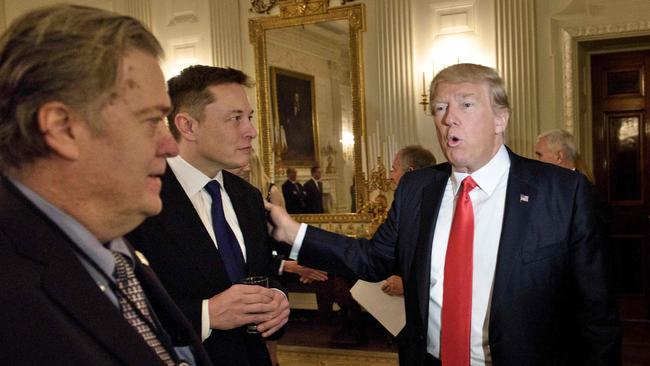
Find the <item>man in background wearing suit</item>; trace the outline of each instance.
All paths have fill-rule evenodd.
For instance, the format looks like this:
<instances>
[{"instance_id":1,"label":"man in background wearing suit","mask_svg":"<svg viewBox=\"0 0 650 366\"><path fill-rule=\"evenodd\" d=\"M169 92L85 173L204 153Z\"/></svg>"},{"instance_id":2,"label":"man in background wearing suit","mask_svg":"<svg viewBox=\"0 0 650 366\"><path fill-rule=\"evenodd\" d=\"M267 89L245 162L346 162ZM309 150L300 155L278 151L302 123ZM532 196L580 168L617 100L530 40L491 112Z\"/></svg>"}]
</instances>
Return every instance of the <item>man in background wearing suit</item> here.
<instances>
[{"instance_id":1,"label":"man in background wearing suit","mask_svg":"<svg viewBox=\"0 0 650 366\"><path fill-rule=\"evenodd\" d=\"M282 190L285 202L287 212L294 214L306 213L306 195L303 186L297 182L297 169L290 167L287 170L287 180L282 185Z\"/></svg>"},{"instance_id":2,"label":"man in background wearing suit","mask_svg":"<svg viewBox=\"0 0 650 366\"><path fill-rule=\"evenodd\" d=\"M319 166L313 166L311 169L311 176L312 178L305 182L304 187L306 198L306 213L319 214L325 212L323 205L323 186L320 180L321 176L321 171Z\"/></svg>"},{"instance_id":3,"label":"man in background wearing suit","mask_svg":"<svg viewBox=\"0 0 650 366\"><path fill-rule=\"evenodd\" d=\"M163 121L170 105L158 59L163 51L154 36L136 19L101 10L80 6L58 5L34 10L18 18L0 38L0 165L4 176L0 184L0 358L2 364L21 365L211 365L208 357L188 321L173 302L151 270L145 266L122 236L150 216L161 212L160 177L164 171L165 157L176 155L179 150Z\"/></svg>"},{"instance_id":4,"label":"man in background wearing suit","mask_svg":"<svg viewBox=\"0 0 650 366\"><path fill-rule=\"evenodd\" d=\"M167 289L200 334L214 364L231 366L246 365L272 365L262 337L268 337L280 329L288 320L289 308L287 297L281 290L238 284L246 276L269 276L271 250L261 193L247 182L226 170L247 165L252 150L251 141L258 134L252 122L253 112L244 88L248 83L248 77L239 70L198 65L189 67L167 82L173 108L168 116L171 131L179 144L179 156L167 159L167 168L162 179L161 197L164 205L161 214L147 220L127 237L143 252ZM247 325L254 323L259 334L248 334ZM279 287L277 276L270 276L272 287Z\"/></svg>"},{"instance_id":5,"label":"man in background wearing suit","mask_svg":"<svg viewBox=\"0 0 650 366\"><path fill-rule=\"evenodd\" d=\"M370 240L349 238L295 222L281 208L269 204L276 239L293 244L291 256L307 266L330 270L349 270L368 281L378 281L395 272L403 277L406 315L404 365L470 365L620 365L620 327L608 283L605 248L600 226L596 219L589 184L583 176L573 171L517 156L504 145L504 137L509 118L509 105L503 81L493 69L473 64L457 64L440 71L431 84L431 104L439 142L448 162L406 174L401 180L387 219Z\"/></svg>"},{"instance_id":6,"label":"man in background wearing suit","mask_svg":"<svg viewBox=\"0 0 650 366\"><path fill-rule=\"evenodd\" d=\"M432 152L419 145L410 145L401 149L396 153L392 163L390 174L390 178L394 190L398 186L399 182L404 175L409 172L431 166L436 164L436 159ZM398 275L392 275L384 280L381 285L381 290L387 294L393 296L403 296L404 294L402 277ZM397 336L400 358L405 361L406 353L402 350L406 350L408 346L405 342L405 338L401 332Z\"/></svg>"},{"instance_id":7,"label":"man in background wearing suit","mask_svg":"<svg viewBox=\"0 0 650 366\"><path fill-rule=\"evenodd\" d=\"M593 183L594 179L591 171L585 163L576 147L574 137L567 131L559 129L550 130L538 135L535 147L535 154L538 160L563 167L572 170L576 170L585 175L588 180Z\"/></svg>"}]
</instances>

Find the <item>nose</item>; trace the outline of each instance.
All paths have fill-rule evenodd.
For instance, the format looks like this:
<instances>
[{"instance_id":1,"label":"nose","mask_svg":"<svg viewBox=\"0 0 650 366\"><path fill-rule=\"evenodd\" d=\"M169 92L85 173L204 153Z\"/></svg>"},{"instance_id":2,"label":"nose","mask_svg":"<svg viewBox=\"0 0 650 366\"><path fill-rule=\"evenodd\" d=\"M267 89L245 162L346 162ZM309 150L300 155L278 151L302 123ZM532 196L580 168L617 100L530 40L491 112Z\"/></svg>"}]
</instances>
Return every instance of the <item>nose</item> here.
<instances>
[{"instance_id":1,"label":"nose","mask_svg":"<svg viewBox=\"0 0 650 366\"><path fill-rule=\"evenodd\" d=\"M450 106L449 106L446 111L445 115L443 117L442 121L443 125L449 126L458 125L458 120L456 116L455 110Z\"/></svg>"},{"instance_id":2,"label":"nose","mask_svg":"<svg viewBox=\"0 0 650 366\"><path fill-rule=\"evenodd\" d=\"M173 137L167 126L163 126L161 130L161 135L158 142L157 156L162 157L173 157L179 154L179 150L178 145L176 141Z\"/></svg>"},{"instance_id":3,"label":"nose","mask_svg":"<svg viewBox=\"0 0 650 366\"><path fill-rule=\"evenodd\" d=\"M257 137L258 133L256 127L255 129L254 121L255 120L251 119L248 124L246 124L244 133L246 138L250 138L251 140Z\"/></svg>"}]
</instances>

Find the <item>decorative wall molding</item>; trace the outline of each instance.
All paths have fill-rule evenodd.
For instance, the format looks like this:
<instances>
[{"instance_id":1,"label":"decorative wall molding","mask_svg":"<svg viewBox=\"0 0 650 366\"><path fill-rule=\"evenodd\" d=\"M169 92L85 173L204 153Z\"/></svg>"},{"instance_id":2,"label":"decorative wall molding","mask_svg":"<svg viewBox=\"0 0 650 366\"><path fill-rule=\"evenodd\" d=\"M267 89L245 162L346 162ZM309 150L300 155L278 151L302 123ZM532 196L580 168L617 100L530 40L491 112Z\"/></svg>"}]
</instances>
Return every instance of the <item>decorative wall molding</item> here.
<instances>
[{"instance_id":1,"label":"decorative wall molding","mask_svg":"<svg viewBox=\"0 0 650 366\"><path fill-rule=\"evenodd\" d=\"M475 33L476 29L475 12L475 5L473 0L472 0L454 2L453 4L445 3L433 7L434 11L435 20L433 23L437 25L435 34L440 35L469 32Z\"/></svg>"},{"instance_id":2,"label":"decorative wall molding","mask_svg":"<svg viewBox=\"0 0 650 366\"><path fill-rule=\"evenodd\" d=\"M237 0L220 0L216 1L209 1L211 18L212 43L213 61L215 66L236 68L241 70L243 66L242 53L242 32L240 20L239 3Z\"/></svg>"},{"instance_id":3,"label":"decorative wall molding","mask_svg":"<svg viewBox=\"0 0 650 366\"><path fill-rule=\"evenodd\" d=\"M176 26L182 24L188 24L195 23L199 22L199 18L197 14L193 11L181 11L183 12L174 13L167 26Z\"/></svg>"},{"instance_id":4,"label":"decorative wall molding","mask_svg":"<svg viewBox=\"0 0 650 366\"><path fill-rule=\"evenodd\" d=\"M414 83L412 50L413 44L411 29L408 25L412 24L411 15L411 1L377 0L377 28L381 30L378 35L379 95L379 121L376 132L384 139L394 135L399 147L417 142L416 133L416 120L415 116L418 99ZM374 167L372 159L368 159L369 171Z\"/></svg>"},{"instance_id":5,"label":"decorative wall molding","mask_svg":"<svg viewBox=\"0 0 650 366\"><path fill-rule=\"evenodd\" d=\"M527 0L496 0L497 68L504 79L510 100L511 112L506 139L508 146L518 153L527 156L532 156L536 137L539 132L539 119L537 101L536 55L535 28L535 3Z\"/></svg>"},{"instance_id":6,"label":"decorative wall molding","mask_svg":"<svg viewBox=\"0 0 650 366\"><path fill-rule=\"evenodd\" d=\"M561 27L560 31L562 55L562 81L564 101L563 109L564 111L564 126L568 131L573 132L579 124L578 97L579 89L578 91L575 86L579 85L578 68L578 43L585 41L612 38L618 38L641 35L646 35L650 34L650 21L641 21L618 24L588 25L576 27Z\"/></svg>"},{"instance_id":7,"label":"decorative wall molding","mask_svg":"<svg viewBox=\"0 0 650 366\"><path fill-rule=\"evenodd\" d=\"M152 29L151 3L150 0L125 0L125 14L129 15L139 20L146 25L148 29Z\"/></svg>"},{"instance_id":8,"label":"decorative wall molding","mask_svg":"<svg viewBox=\"0 0 650 366\"><path fill-rule=\"evenodd\" d=\"M192 36L172 39L168 40L169 49L171 54L170 55L172 60L176 60L176 62L181 69L195 63L199 56L200 37L198 35Z\"/></svg>"}]
</instances>

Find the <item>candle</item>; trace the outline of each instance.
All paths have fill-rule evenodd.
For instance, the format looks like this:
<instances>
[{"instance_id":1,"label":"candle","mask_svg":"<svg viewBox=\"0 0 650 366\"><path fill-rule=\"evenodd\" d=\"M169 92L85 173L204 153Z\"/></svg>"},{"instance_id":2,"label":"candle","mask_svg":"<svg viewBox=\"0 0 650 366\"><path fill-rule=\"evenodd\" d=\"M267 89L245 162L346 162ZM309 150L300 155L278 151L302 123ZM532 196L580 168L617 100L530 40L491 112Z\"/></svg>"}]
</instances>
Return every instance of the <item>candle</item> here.
<instances>
[{"instance_id":1,"label":"candle","mask_svg":"<svg viewBox=\"0 0 650 366\"><path fill-rule=\"evenodd\" d=\"M364 178L365 178L368 171L367 170L367 156L368 152L366 151L365 144L365 140L364 136L361 136L361 144L362 164L362 170Z\"/></svg>"},{"instance_id":2,"label":"candle","mask_svg":"<svg viewBox=\"0 0 650 366\"><path fill-rule=\"evenodd\" d=\"M424 71L422 74L422 86L423 94L427 94L426 86L425 73Z\"/></svg>"}]
</instances>

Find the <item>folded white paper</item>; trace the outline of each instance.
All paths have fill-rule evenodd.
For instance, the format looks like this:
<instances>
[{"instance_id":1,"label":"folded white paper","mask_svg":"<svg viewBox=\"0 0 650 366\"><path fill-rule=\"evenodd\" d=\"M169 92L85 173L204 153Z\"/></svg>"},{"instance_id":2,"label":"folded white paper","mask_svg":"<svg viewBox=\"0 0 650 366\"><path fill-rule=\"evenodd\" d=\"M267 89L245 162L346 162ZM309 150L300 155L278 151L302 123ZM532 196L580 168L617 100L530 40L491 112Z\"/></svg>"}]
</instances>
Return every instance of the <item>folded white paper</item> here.
<instances>
[{"instance_id":1,"label":"folded white paper","mask_svg":"<svg viewBox=\"0 0 650 366\"><path fill-rule=\"evenodd\" d=\"M354 299L362 306L386 328L389 332L395 336L399 333L404 326L406 321L405 317L404 296L391 296L383 292L381 288L383 281L375 283L358 280L350 291Z\"/></svg>"}]
</instances>

